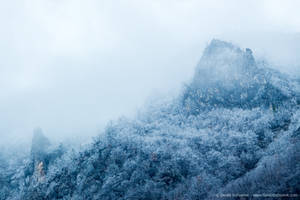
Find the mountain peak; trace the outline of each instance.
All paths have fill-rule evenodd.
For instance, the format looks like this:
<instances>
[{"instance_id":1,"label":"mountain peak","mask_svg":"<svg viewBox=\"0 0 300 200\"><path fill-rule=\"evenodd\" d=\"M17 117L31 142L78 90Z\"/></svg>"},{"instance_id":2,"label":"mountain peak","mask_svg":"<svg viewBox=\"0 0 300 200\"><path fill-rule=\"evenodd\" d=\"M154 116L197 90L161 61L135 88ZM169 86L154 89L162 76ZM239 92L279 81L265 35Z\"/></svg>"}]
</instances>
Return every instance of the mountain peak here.
<instances>
[{"instance_id":1,"label":"mountain peak","mask_svg":"<svg viewBox=\"0 0 300 200\"><path fill-rule=\"evenodd\" d=\"M207 107L209 105L215 106L232 107L251 108L259 106L278 106L282 102L288 99L288 95L282 89L282 85L288 85L288 82L280 76L278 76L266 68L262 68L256 62L252 54L252 50L248 48L244 50L230 43L219 40L213 39L205 49L198 65L192 82L184 95L184 102L193 102L194 106L198 108ZM281 84L276 84L272 79L273 76L280 80Z\"/></svg>"},{"instance_id":2,"label":"mountain peak","mask_svg":"<svg viewBox=\"0 0 300 200\"><path fill-rule=\"evenodd\" d=\"M211 51L221 50L228 49L234 50L238 50L240 49L232 44L232 43L216 39L212 39L212 40L205 50L207 53L207 51L211 53Z\"/></svg>"},{"instance_id":3,"label":"mountain peak","mask_svg":"<svg viewBox=\"0 0 300 200\"><path fill-rule=\"evenodd\" d=\"M198 84L204 83L206 85L213 82L225 81L225 84L234 81L232 80L244 79L246 75L250 75L253 70L256 69L256 65L255 60L252 54L252 50L247 47L245 51L231 43L215 39L213 39L210 43L205 49L203 54L197 67L194 79Z\"/></svg>"}]
</instances>

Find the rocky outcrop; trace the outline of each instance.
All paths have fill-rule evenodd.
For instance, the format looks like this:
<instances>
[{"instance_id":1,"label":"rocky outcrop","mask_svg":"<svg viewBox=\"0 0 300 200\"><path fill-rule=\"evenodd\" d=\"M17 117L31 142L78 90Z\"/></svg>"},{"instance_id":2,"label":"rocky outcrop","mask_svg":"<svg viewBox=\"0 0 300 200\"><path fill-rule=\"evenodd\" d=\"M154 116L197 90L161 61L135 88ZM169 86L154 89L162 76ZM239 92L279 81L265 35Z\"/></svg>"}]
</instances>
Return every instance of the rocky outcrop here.
<instances>
[{"instance_id":1,"label":"rocky outcrop","mask_svg":"<svg viewBox=\"0 0 300 200\"><path fill-rule=\"evenodd\" d=\"M245 51L230 43L217 40L213 40L206 48L197 66L195 74L191 84L187 86L183 96L182 102L186 108L187 113L196 114L202 110L211 109L215 107L235 108L251 109L256 107L263 106L275 110L286 101L292 101L295 97L296 93L293 89L292 84L288 79L281 74L261 64L256 62L249 47Z\"/></svg>"}]
</instances>

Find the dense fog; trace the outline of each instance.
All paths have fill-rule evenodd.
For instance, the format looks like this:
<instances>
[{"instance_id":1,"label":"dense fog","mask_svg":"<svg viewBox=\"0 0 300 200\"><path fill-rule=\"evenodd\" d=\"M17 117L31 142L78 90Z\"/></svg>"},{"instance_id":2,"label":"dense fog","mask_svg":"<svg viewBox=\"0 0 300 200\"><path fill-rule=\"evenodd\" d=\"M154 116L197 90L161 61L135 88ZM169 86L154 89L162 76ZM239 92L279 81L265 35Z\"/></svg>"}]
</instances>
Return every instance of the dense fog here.
<instances>
[{"instance_id":1,"label":"dense fog","mask_svg":"<svg viewBox=\"0 0 300 200\"><path fill-rule=\"evenodd\" d=\"M249 199L261 194L271 195L267 197L259 196L255 199L280 199L279 195L296 199L300 194L300 137L300 56L300 16L296 9L300 6L298 1L279 1L275 0L253 1L171 1L129 1L31 0L25 1L14 0L1 3L0 12L0 52L1 56L0 67L0 199L122 199L222 199L222 194L240 195L245 193Z\"/></svg>"},{"instance_id":2,"label":"dense fog","mask_svg":"<svg viewBox=\"0 0 300 200\"><path fill-rule=\"evenodd\" d=\"M84 2L76 0L49 1L51 0L37 1L33 0L25 1L12 0L3 2L0 8L1 38L0 42L1 62L0 74L1 88L0 118L2 122L0 129L1 140L6 142L31 140L33 130L37 127L41 127L51 139L69 137L80 137L96 135L108 121L123 116L133 116L148 98L157 95L172 95L182 88L183 84L191 79L204 48L214 37L233 42L243 47L250 47L256 56L268 58L269 62L274 62L274 66L284 71L299 73L299 26L299 14L297 10L299 2L295 1L259 1L250 1L246 2L234 1L221 2L217 1L143 1L117 2L89 0Z\"/></svg>"}]
</instances>

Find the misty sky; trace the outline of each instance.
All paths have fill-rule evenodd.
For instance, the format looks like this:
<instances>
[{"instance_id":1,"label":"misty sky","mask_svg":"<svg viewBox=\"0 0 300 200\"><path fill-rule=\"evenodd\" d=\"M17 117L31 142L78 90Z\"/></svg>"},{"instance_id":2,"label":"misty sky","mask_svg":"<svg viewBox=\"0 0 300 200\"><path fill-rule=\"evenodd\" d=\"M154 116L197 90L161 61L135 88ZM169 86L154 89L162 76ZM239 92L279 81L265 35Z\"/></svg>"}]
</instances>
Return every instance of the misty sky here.
<instances>
[{"instance_id":1,"label":"misty sky","mask_svg":"<svg viewBox=\"0 0 300 200\"><path fill-rule=\"evenodd\" d=\"M251 47L257 57L264 57L276 64L276 68L294 74L299 73L300 63L300 11L300 1L274 0L229 1L211 0L204 1L196 0L87 0L1 0L0 12L0 135L2 142L14 138L31 138L32 130L39 126L51 137L94 135L111 119L115 119L122 115L131 116L140 108L149 96L171 94L180 89L191 77L204 48L213 37L233 42L244 48Z\"/></svg>"}]
</instances>

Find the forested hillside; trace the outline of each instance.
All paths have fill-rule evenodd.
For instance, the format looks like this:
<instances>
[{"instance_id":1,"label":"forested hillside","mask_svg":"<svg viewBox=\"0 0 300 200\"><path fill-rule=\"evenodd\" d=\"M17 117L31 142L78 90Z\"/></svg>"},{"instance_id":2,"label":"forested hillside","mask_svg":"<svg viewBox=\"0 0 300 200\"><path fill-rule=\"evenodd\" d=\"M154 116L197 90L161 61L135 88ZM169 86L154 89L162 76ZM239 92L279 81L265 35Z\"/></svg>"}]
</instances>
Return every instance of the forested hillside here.
<instances>
[{"instance_id":1,"label":"forested hillside","mask_svg":"<svg viewBox=\"0 0 300 200\"><path fill-rule=\"evenodd\" d=\"M133 119L122 118L107 125L106 129L88 147L76 153L63 145L52 147L41 131L37 130L33 139L31 154L20 162L11 162L7 156L0 154L0 199L100 199L105 200L128 199L183 199L187 200L206 199L222 199L221 194L245 194L249 195L264 194L300 194L300 82L272 69L266 61L256 61L250 49L242 49L230 43L217 40L212 40L205 50L196 68L194 77L185 86L179 96L167 101L162 100L148 105ZM281 199L274 196L267 199ZM265 197L257 197L254 199L265 199Z\"/></svg>"}]
</instances>

